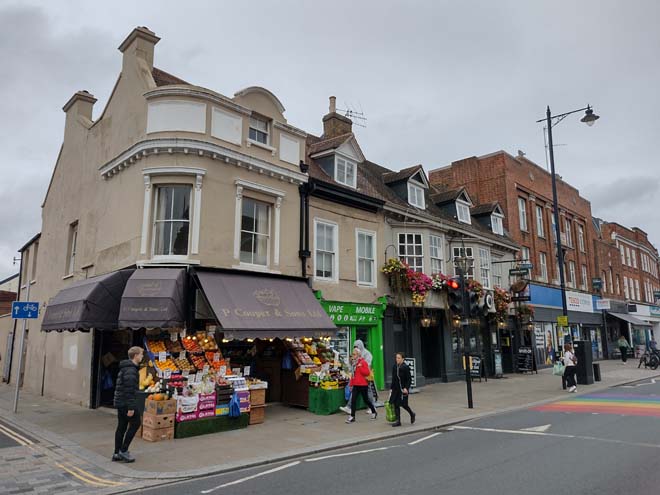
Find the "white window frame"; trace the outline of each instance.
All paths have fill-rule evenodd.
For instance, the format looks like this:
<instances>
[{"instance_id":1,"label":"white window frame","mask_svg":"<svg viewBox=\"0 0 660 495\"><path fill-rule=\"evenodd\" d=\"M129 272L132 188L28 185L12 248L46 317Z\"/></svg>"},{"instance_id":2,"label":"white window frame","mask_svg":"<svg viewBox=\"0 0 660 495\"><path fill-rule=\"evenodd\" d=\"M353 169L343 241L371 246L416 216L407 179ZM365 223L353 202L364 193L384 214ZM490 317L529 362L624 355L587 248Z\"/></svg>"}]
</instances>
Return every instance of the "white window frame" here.
<instances>
[{"instance_id":1,"label":"white window frame","mask_svg":"<svg viewBox=\"0 0 660 495\"><path fill-rule=\"evenodd\" d=\"M630 294L628 284L628 280L627 276L624 275L623 278L624 296L626 300L629 300L630 298Z\"/></svg>"},{"instance_id":2,"label":"white window frame","mask_svg":"<svg viewBox=\"0 0 660 495\"><path fill-rule=\"evenodd\" d=\"M526 210L526 203L527 205L526 199L522 197L518 197L519 226L521 231L528 232L528 226Z\"/></svg>"},{"instance_id":3,"label":"white window frame","mask_svg":"<svg viewBox=\"0 0 660 495\"><path fill-rule=\"evenodd\" d=\"M619 246L621 257L621 261L622 265L626 265L625 251L625 247L621 244L619 244Z\"/></svg>"},{"instance_id":4,"label":"white window frame","mask_svg":"<svg viewBox=\"0 0 660 495\"><path fill-rule=\"evenodd\" d=\"M330 282L338 282L339 278L339 228L338 223L319 218L314 218L314 238L313 261L314 279L316 280ZM323 252L332 254L332 273L330 277L318 276L317 273L317 251L320 251L317 247L318 231L319 224L327 228L331 228L333 232L333 251L325 251Z\"/></svg>"},{"instance_id":5,"label":"white window frame","mask_svg":"<svg viewBox=\"0 0 660 495\"><path fill-rule=\"evenodd\" d=\"M618 273L615 278L616 286L616 294L619 295L621 294L621 290L620 277Z\"/></svg>"},{"instance_id":6,"label":"white window frame","mask_svg":"<svg viewBox=\"0 0 660 495\"><path fill-rule=\"evenodd\" d=\"M398 234L398 256L400 260L406 263L414 270L423 273L424 269L424 259L423 238L423 234L418 232L402 232ZM413 243L408 245L407 238L409 235L413 235ZM413 247L413 255L407 254L408 247ZM420 247L421 254L415 254L414 252L416 247ZM416 263L411 264L408 259L412 259ZM402 245L401 241L401 236L403 236L404 241ZM419 236L419 242L417 242L416 236ZM402 254L402 247L404 247L403 254ZM416 261L420 262L419 267Z\"/></svg>"},{"instance_id":7,"label":"white window frame","mask_svg":"<svg viewBox=\"0 0 660 495\"><path fill-rule=\"evenodd\" d=\"M626 253L627 266L628 266L632 267L631 252L630 248L627 246L625 247Z\"/></svg>"},{"instance_id":8,"label":"white window frame","mask_svg":"<svg viewBox=\"0 0 660 495\"><path fill-rule=\"evenodd\" d=\"M564 218L564 234L565 232L567 246L572 247L573 247L572 230L572 224L569 218Z\"/></svg>"},{"instance_id":9,"label":"white window frame","mask_svg":"<svg viewBox=\"0 0 660 495\"><path fill-rule=\"evenodd\" d=\"M67 271L66 275L73 275L75 268L75 260L76 254L78 247L78 231L79 225L78 220L69 225L69 240L67 266ZM25 273L28 274L28 264L29 263L25 262L26 268ZM26 284L28 280L26 276Z\"/></svg>"},{"instance_id":10,"label":"white window frame","mask_svg":"<svg viewBox=\"0 0 660 495\"><path fill-rule=\"evenodd\" d=\"M252 252L252 261L246 261L240 260L240 247L239 250L239 255L240 265L244 266L262 268L267 268L270 266L273 222L273 204L249 196L242 198L241 209L241 223L239 226L239 245L240 243L240 238L244 232L257 237L261 236L266 238L266 260L265 264L257 263L254 261L255 251ZM242 224L242 210L244 201L251 201L257 204L265 205L267 209L267 213L266 216L268 223L267 233L261 233L254 230L244 230Z\"/></svg>"},{"instance_id":11,"label":"white window frame","mask_svg":"<svg viewBox=\"0 0 660 495\"><path fill-rule=\"evenodd\" d=\"M492 277L493 287L502 287L502 263L497 263L493 261L492 264ZM495 260L498 261L500 260Z\"/></svg>"},{"instance_id":12,"label":"white window frame","mask_svg":"<svg viewBox=\"0 0 660 495\"><path fill-rule=\"evenodd\" d=\"M641 300L641 294L639 280L635 278L634 283L636 296L636 300L639 301Z\"/></svg>"},{"instance_id":13,"label":"white window frame","mask_svg":"<svg viewBox=\"0 0 660 495\"><path fill-rule=\"evenodd\" d=\"M457 218L459 222L467 224L471 224L470 206L468 202L459 199L456 200L456 204Z\"/></svg>"},{"instance_id":14,"label":"white window frame","mask_svg":"<svg viewBox=\"0 0 660 495\"><path fill-rule=\"evenodd\" d=\"M452 263L454 266L454 275L458 276L457 268L455 262L456 258L461 257L461 253L464 251L467 258L474 260L474 252L471 246L467 246L463 248L462 246L454 246L452 249ZM475 267L473 262L472 266L465 275L464 275L466 279L474 279L474 275Z\"/></svg>"},{"instance_id":15,"label":"white window frame","mask_svg":"<svg viewBox=\"0 0 660 495\"><path fill-rule=\"evenodd\" d=\"M587 271L587 267L585 264L581 264L582 287L586 290L588 287L587 279L588 277Z\"/></svg>"},{"instance_id":16,"label":"white window frame","mask_svg":"<svg viewBox=\"0 0 660 495\"><path fill-rule=\"evenodd\" d=\"M537 205L535 209L536 209L536 218L537 236L543 238L545 237L544 227L543 208L543 207Z\"/></svg>"},{"instance_id":17,"label":"white window frame","mask_svg":"<svg viewBox=\"0 0 660 495\"><path fill-rule=\"evenodd\" d=\"M606 293L608 288L607 281L607 274L604 270L601 275L602 275L602 292L605 293Z\"/></svg>"},{"instance_id":18,"label":"white window frame","mask_svg":"<svg viewBox=\"0 0 660 495\"><path fill-rule=\"evenodd\" d=\"M357 164L352 160L344 156L340 156L337 154L335 154L334 161L334 179L336 182L354 189L357 187ZM340 177L339 172L339 165L341 161L344 169L343 177ZM349 169L352 170L352 181L348 181L348 173Z\"/></svg>"},{"instance_id":19,"label":"white window frame","mask_svg":"<svg viewBox=\"0 0 660 495\"><path fill-rule=\"evenodd\" d=\"M377 236L376 232L357 228L355 237L356 241L356 277L357 285L363 287L376 287L377 283L377 256L376 252L377 240ZM360 236L372 237L372 250L371 257L363 258L360 257ZM371 263L372 268L371 271L372 280L368 281L360 279L360 261L362 260Z\"/></svg>"},{"instance_id":20,"label":"white window frame","mask_svg":"<svg viewBox=\"0 0 660 495\"><path fill-rule=\"evenodd\" d=\"M527 263L531 262L530 250L529 248L525 246L521 246L521 261L525 263Z\"/></svg>"},{"instance_id":21,"label":"white window frame","mask_svg":"<svg viewBox=\"0 0 660 495\"><path fill-rule=\"evenodd\" d=\"M610 291L612 294L614 293L613 276L612 270L613 269L609 268L608 273L608 279Z\"/></svg>"},{"instance_id":22,"label":"white window frame","mask_svg":"<svg viewBox=\"0 0 660 495\"><path fill-rule=\"evenodd\" d=\"M540 277L542 281L546 282L548 281L547 258L547 254L544 252L539 252Z\"/></svg>"},{"instance_id":23,"label":"white window frame","mask_svg":"<svg viewBox=\"0 0 660 495\"><path fill-rule=\"evenodd\" d=\"M574 261L569 261L569 277L570 277L568 285L575 289L576 286L576 266Z\"/></svg>"},{"instance_id":24,"label":"white window frame","mask_svg":"<svg viewBox=\"0 0 660 495\"><path fill-rule=\"evenodd\" d=\"M631 256L633 264L633 268L637 269L637 253L633 248L631 251Z\"/></svg>"},{"instance_id":25,"label":"white window frame","mask_svg":"<svg viewBox=\"0 0 660 495\"><path fill-rule=\"evenodd\" d=\"M443 252L444 239L442 236L434 235L429 235L429 249L430 265L431 275L438 273L442 273L444 257Z\"/></svg>"},{"instance_id":26,"label":"white window frame","mask_svg":"<svg viewBox=\"0 0 660 495\"><path fill-rule=\"evenodd\" d=\"M504 235L503 220L503 215L498 214L494 212L491 216L491 222L492 232L499 235Z\"/></svg>"},{"instance_id":27,"label":"white window frame","mask_svg":"<svg viewBox=\"0 0 660 495\"><path fill-rule=\"evenodd\" d=\"M578 245L581 252L586 252L585 245L584 234L584 230L582 226L583 225L577 224L578 230Z\"/></svg>"},{"instance_id":28,"label":"white window frame","mask_svg":"<svg viewBox=\"0 0 660 495\"><path fill-rule=\"evenodd\" d=\"M259 116L255 116L251 115L249 118L248 128L248 141L260 145L271 146L271 122L265 118ZM265 134L266 139L265 143L257 139L253 139L251 136L251 131L254 131L257 137L261 134ZM264 124L265 126L265 130L255 126L259 123Z\"/></svg>"},{"instance_id":29,"label":"white window frame","mask_svg":"<svg viewBox=\"0 0 660 495\"><path fill-rule=\"evenodd\" d=\"M409 181L407 184L408 194L408 200L409 204L417 208L424 210L425 208L425 199L424 188L420 186Z\"/></svg>"},{"instance_id":30,"label":"white window frame","mask_svg":"<svg viewBox=\"0 0 660 495\"><path fill-rule=\"evenodd\" d=\"M480 281L484 288L491 289L491 262L490 251L486 248L479 247Z\"/></svg>"},{"instance_id":31,"label":"white window frame","mask_svg":"<svg viewBox=\"0 0 660 495\"><path fill-rule=\"evenodd\" d=\"M156 184L155 189L153 205L153 214L151 240L151 257L155 260L168 260L187 259L191 253L191 249L193 202L193 186L189 184L177 182ZM160 191L165 188L172 187L181 187L181 186L190 188L190 199L189 197L190 206L189 219L187 220L188 226L188 240L187 253L186 255L164 254L156 254L156 243L157 225L159 222L157 219L159 199ZM176 219L178 220L168 220L171 222L181 222L186 220ZM168 221L159 221L162 222L168 222Z\"/></svg>"}]
</instances>

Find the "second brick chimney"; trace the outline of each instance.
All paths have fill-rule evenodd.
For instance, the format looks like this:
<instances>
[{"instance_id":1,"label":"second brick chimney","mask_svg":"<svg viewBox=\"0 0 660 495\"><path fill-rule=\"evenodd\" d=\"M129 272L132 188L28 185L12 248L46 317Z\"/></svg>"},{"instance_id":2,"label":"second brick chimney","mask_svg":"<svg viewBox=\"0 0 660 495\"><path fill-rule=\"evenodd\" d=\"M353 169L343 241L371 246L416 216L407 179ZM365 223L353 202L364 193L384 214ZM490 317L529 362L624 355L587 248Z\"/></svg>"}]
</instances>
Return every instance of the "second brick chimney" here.
<instances>
[{"instance_id":1,"label":"second brick chimney","mask_svg":"<svg viewBox=\"0 0 660 495\"><path fill-rule=\"evenodd\" d=\"M329 96L329 113L324 116L322 120L324 129L323 138L328 139L352 132L352 121L347 117L341 115L336 112L336 96Z\"/></svg>"}]
</instances>

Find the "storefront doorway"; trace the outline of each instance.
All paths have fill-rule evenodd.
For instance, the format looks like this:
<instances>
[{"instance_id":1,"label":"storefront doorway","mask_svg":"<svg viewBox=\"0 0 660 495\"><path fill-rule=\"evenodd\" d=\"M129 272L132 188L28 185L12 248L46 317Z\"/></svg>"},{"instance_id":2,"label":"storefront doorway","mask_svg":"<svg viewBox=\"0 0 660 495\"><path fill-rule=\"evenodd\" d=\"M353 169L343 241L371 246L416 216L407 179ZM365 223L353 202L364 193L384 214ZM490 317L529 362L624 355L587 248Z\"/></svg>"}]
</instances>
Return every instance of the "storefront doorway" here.
<instances>
[{"instance_id":1,"label":"storefront doorway","mask_svg":"<svg viewBox=\"0 0 660 495\"><path fill-rule=\"evenodd\" d=\"M443 355L442 336L441 326L438 324L427 327L420 327L420 332L422 356L422 372L427 382L439 381L441 377L441 359Z\"/></svg>"}]
</instances>

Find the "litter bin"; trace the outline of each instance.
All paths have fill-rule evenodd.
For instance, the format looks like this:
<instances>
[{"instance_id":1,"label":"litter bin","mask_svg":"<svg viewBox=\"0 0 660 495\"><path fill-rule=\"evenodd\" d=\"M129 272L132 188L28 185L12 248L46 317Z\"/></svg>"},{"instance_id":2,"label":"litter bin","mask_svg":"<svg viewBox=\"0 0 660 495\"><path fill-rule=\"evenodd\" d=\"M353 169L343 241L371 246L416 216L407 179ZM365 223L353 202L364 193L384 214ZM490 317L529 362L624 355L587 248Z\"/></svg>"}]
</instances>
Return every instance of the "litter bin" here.
<instances>
[{"instance_id":1,"label":"litter bin","mask_svg":"<svg viewBox=\"0 0 660 495\"><path fill-rule=\"evenodd\" d=\"M601 381L600 363L593 363L593 372L594 380L597 382Z\"/></svg>"},{"instance_id":2,"label":"litter bin","mask_svg":"<svg viewBox=\"0 0 660 495\"><path fill-rule=\"evenodd\" d=\"M573 342L574 352L578 360L576 368L577 384L582 385L589 385L594 383L594 374L593 376L594 369L592 365L593 361L592 353L591 342L587 341L579 341L577 340Z\"/></svg>"}]
</instances>

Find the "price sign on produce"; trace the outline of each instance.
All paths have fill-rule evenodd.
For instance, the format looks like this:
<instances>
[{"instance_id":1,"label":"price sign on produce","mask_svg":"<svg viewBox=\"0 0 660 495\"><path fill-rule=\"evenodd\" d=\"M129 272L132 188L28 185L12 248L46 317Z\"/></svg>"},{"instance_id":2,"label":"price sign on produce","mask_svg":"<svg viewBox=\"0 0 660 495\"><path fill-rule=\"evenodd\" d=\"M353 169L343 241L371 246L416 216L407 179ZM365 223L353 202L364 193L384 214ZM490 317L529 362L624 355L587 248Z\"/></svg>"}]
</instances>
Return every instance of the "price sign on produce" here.
<instances>
[{"instance_id":1,"label":"price sign on produce","mask_svg":"<svg viewBox=\"0 0 660 495\"><path fill-rule=\"evenodd\" d=\"M166 361L167 358L166 353L165 351L160 351L158 355L158 360L159 362L163 362Z\"/></svg>"},{"instance_id":2,"label":"price sign on produce","mask_svg":"<svg viewBox=\"0 0 660 495\"><path fill-rule=\"evenodd\" d=\"M203 368L203 372L204 374L208 373L209 369L209 365L204 365Z\"/></svg>"},{"instance_id":3,"label":"price sign on produce","mask_svg":"<svg viewBox=\"0 0 660 495\"><path fill-rule=\"evenodd\" d=\"M223 365L224 366L220 366L219 371L219 375L223 377L226 376L227 367Z\"/></svg>"},{"instance_id":4,"label":"price sign on produce","mask_svg":"<svg viewBox=\"0 0 660 495\"><path fill-rule=\"evenodd\" d=\"M185 359L186 357L186 352L187 351L183 350L179 353L179 358Z\"/></svg>"},{"instance_id":5,"label":"price sign on produce","mask_svg":"<svg viewBox=\"0 0 660 495\"><path fill-rule=\"evenodd\" d=\"M220 354L216 352L215 354L214 352L213 358L213 362L219 362L220 360Z\"/></svg>"},{"instance_id":6,"label":"price sign on produce","mask_svg":"<svg viewBox=\"0 0 660 495\"><path fill-rule=\"evenodd\" d=\"M184 370L182 371L182 375L185 379L186 378L188 377L190 372L188 371L190 370Z\"/></svg>"},{"instance_id":7,"label":"price sign on produce","mask_svg":"<svg viewBox=\"0 0 660 495\"><path fill-rule=\"evenodd\" d=\"M198 371L195 376L195 380L194 381L198 383L202 381L202 375L203 375L201 371Z\"/></svg>"},{"instance_id":8,"label":"price sign on produce","mask_svg":"<svg viewBox=\"0 0 660 495\"><path fill-rule=\"evenodd\" d=\"M250 376L251 371L251 367L249 366L245 366L244 369L244 376Z\"/></svg>"},{"instance_id":9,"label":"price sign on produce","mask_svg":"<svg viewBox=\"0 0 660 495\"><path fill-rule=\"evenodd\" d=\"M158 378L163 378L163 374L161 370L157 370L157 374Z\"/></svg>"},{"instance_id":10,"label":"price sign on produce","mask_svg":"<svg viewBox=\"0 0 660 495\"><path fill-rule=\"evenodd\" d=\"M164 378L166 379L170 379L171 377L171 371L169 370L165 370L164 373Z\"/></svg>"},{"instance_id":11,"label":"price sign on produce","mask_svg":"<svg viewBox=\"0 0 660 495\"><path fill-rule=\"evenodd\" d=\"M178 334L176 333L170 333L170 340L174 342L177 341L178 337Z\"/></svg>"}]
</instances>

